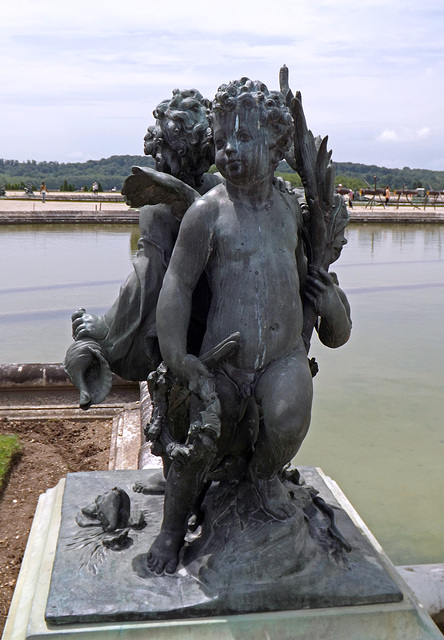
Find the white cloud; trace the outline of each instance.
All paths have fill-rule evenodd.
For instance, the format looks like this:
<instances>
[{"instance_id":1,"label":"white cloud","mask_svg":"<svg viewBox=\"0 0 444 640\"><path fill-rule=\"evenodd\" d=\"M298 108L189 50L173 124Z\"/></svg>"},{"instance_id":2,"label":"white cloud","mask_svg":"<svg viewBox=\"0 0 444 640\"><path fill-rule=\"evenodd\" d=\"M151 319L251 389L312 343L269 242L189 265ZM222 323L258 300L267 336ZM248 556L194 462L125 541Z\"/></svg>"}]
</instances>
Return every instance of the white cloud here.
<instances>
[{"instance_id":1,"label":"white cloud","mask_svg":"<svg viewBox=\"0 0 444 640\"><path fill-rule=\"evenodd\" d=\"M398 132L393 129L386 129L382 131L383 132L376 137L379 142L395 142L397 143L412 142L428 138L430 135L430 128L426 126L415 130L404 127L402 127Z\"/></svg>"},{"instance_id":2,"label":"white cloud","mask_svg":"<svg viewBox=\"0 0 444 640\"><path fill-rule=\"evenodd\" d=\"M444 50L441 28L444 18L441 0L423 0L420 6L412 0L360 0L301 0L281 8L265 0L256 0L253 11L248 3L228 0L214 8L205 0L195 0L191 3L174 0L162 5L134 0L126 7L118 0L79 0L61 5L58 0L3 0L2 13L0 129L3 156L21 159L41 154L36 159L65 160L74 148L101 158L114 142L118 154L127 146L131 154L151 121L151 110L176 87L195 87L210 98L222 82L244 75L266 82L272 88L277 88L279 67L284 63L289 67L291 87L302 91L309 125L317 133L330 134L340 142L342 159L356 161L373 144L416 141L415 147L431 142L430 131L443 133L444 86L432 79L442 77ZM358 150L348 132L360 130L363 145ZM438 148L430 158L440 157ZM42 129L47 140L42 147Z\"/></svg>"},{"instance_id":3,"label":"white cloud","mask_svg":"<svg viewBox=\"0 0 444 640\"><path fill-rule=\"evenodd\" d=\"M381 142L388 141L395 141L399 140L399 137L397 133L393 130L389 129L385 129L378 137L378 140L383 141Z\"/></svg>"},{"instance_id":4,"label":"white cloud","mask_svg":"<svg viewBox=\"0 0 444 640\"><path fill-rule=\"evenodd\" d=\"M426 126L416 131L416 134L418 138L428 138L430 135L430 128Z\"/></svg>"}]
</instances>

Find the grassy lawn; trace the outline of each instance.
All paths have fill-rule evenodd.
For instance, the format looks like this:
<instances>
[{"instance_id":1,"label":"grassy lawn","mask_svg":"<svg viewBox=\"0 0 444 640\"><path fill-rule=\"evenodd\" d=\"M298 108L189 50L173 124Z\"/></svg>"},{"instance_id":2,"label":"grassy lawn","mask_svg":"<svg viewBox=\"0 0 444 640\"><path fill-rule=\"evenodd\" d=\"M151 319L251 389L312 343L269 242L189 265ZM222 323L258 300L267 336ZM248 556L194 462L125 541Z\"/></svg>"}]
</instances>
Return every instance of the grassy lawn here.
<instances>
[{"instance_id":1,"label":"grassy lawn","mask_svg":"<svg viewBox=\"0 0 444 640\"><path fill-rule=\"evenodd\" d=\"M18 436L14 435L0 435L0 493L2 491L4 480L12 463L13 463L21 448L20 442Z\"/></svg>"}]
</instances>

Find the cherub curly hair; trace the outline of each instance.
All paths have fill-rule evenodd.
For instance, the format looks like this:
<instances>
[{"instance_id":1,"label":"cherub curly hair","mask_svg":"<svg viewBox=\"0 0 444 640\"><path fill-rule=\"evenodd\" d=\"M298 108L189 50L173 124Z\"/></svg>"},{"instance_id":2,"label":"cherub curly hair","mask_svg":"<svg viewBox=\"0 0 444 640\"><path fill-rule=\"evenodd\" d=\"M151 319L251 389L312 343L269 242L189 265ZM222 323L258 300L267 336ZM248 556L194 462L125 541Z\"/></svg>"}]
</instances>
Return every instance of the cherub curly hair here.
<instances>
[{"instance_id":1,"label":"cherub curly hair","mask_svg":"<svg viewBox=\"0 0 444 640\"><path fill-rule=\"evenodd\" d=\"M186 182L192 182L208 170L214 161L214 149L211 130L209 126L208 115L211 102L203 97L196 89L184 90L174 89L172 99L163 100L154 110L153 114L156 119L156 124L149 127L144 139L144 151L146 155L152 155L155 159L158 170L180 177L187 176Z\"/></svg>"},{"instance_id":2,"label":"cherub curly hair","mask_svg":"<svg viewBox=\"0 0 444 640\"><path fill-rule=\"evenodd\" d=\"M277 91L269 91L266 85L259 81L253 81L246 77L220 86L213 102L212 107L214 113L223 113L233 110L237 104L241 104L248 109L257 108L262 121L266 124L273 134L275 139L272 146L277 164L284 156L285 151L289 148L292 143L294 131L294 122L286 105L283 94Z\"/></svg>"}]
</instances>

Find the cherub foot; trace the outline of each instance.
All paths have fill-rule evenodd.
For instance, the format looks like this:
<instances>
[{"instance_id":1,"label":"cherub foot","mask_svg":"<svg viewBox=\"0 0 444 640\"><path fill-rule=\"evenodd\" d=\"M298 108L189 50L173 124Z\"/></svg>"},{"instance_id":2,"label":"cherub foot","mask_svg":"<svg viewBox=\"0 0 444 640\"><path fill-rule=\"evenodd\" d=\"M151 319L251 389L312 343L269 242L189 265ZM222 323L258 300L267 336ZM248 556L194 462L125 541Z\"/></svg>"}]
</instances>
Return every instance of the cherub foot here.
<instances>
[{"instance_id":1,"label":"cherub foot","mask_svg":"<svg viewBox=\"0 0 444 640\"><path fill-rule=\"evenodd\" d=\"M165 493L165 480L163 474L160 469L159 471L152 473L145 482L136 481L132 488L135 493L141 493L145 495L160 495Z\"/></svg>"},{"instance_id":2,"label":"cherub foot","mask_svg":"<svg viewBox=\"0 0 444 640\"><path fill-rule=\"evenodd\" d=\"M293 501L289 492L280 480L278 476L271 478L262 478L255 476L253 482L262 503L262 507L267 514L280 521L284 521L296 514L298 510L297 504Z\"/></svg>"},{"instance_id":3,"label":"cherub foot","mask_svg":"<svg viewBox=\"0 0 444 640\"><path fill-rule=\"evenodd\" d=\"M183 545L184 539L183 533L165 531L161 531L153 543L147 555L147 565L150 570L157 574L161 574L164 572L171 575L175 573L179 560L179 553Z\"/></svg>"}]
</instances>

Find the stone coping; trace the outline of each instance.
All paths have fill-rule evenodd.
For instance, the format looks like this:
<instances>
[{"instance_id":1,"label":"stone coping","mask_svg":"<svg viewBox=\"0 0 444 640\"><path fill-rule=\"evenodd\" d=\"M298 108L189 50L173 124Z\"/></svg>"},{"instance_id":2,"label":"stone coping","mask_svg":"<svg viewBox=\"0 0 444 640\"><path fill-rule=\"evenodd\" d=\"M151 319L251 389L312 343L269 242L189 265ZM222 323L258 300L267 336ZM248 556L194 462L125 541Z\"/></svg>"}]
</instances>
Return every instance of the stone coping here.
<instances>
[{"instance_id":1,"label":"stone coping","mask_svg":"<svg viewBox=\"0 0 444 640\"><path fill-rule=\"evenodd\" d=\"M118 201L116 195L109 198L92 197L88 199L56 200L49 198L44 204L39 197L23 199L10 199L0 198L0 224L57 224L90 223L109 224L138 223L139 211L131 208L124 202L122 196Z\"/></svg>"},{"instance_id":2,"label":"stone coping","mask_svg":"<svg viewBox=\"0 0 444 640\"><path fill-rule=\"evenodd\" d=\"M82 201L79 197L75 199L59 201L49 198L46 203L42 203L40 197L21 199L0 198L0 224L77 223L101 223L105 224L138 223L139 209L132 209L123 200L116 201L117 195L109 197L92 197ZM421 209L410 206L389 207L375 206L365 208L364 203L355 203L350 212L350 222L403 223L444 223L444 207L435 208L431 205Z\"/></svg>"},{"instance_id":3,"label":"stone coping","mask_svg":"<svg viewBox=\"0 0 444 640\"><path fill-rule=\"evenodd\" d=\"M350 214L350 223L358 222L383 223L444 223L444 211L431 209L425 210L419 210L411 208L393 209L383 209L377 207L372 209L356 208L349 210Z\"/></svg>"},{"instance_id":4,"label":"stone coping","mask_svg":"<svg viewBox=\"0 0 444 640\"><path fill-rule=\"evenodd\" d=\"M27 388L56 387L65 387L74 388L63 368L62 363L10 363L8 364L0 364L0 389L22 389ZM113 373L113 386L133 386L138 383L128 381L121 378Z\"/></svg>"}]
</instances>

